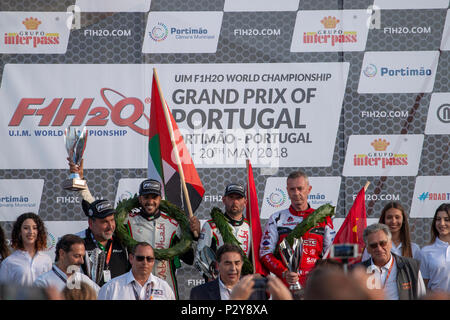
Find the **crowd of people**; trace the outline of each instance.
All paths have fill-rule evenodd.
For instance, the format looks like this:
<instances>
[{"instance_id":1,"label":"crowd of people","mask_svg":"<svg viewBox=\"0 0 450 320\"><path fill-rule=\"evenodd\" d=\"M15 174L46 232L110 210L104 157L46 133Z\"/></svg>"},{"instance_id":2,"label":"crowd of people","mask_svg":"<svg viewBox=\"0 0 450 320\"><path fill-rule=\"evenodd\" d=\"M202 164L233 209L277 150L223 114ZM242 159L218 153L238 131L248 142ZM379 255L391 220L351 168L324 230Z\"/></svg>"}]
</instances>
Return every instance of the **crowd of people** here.
<instances>
[{"instance_id":1,"label":"crowd of people","mask_svg":"<svg viewBox=\"0 0 450 320\"><path fill-rule=\"evenodd\" d=\"M288 267L277 252L277 247L296 226L316 211L308 204L308 196L312 188L307 175L300 170L288 175L286 188L291 204L289 208L275 213L268 219L263 232L259 252L252 252L250 227L244 213L247 201L244 187L238 183L227 184L223 197L224 211L220 219L213 217L200 228L200 221L194 216L188 220L191 245L181 251L175 248L185 232L179 222L161 209L161 185L157 180L145 179L139 186L137 206L131 209L124 222L127 237L133 239L133 246L123 242L123 234L119 234L115 219L117 211L108 200L95 200L87 188L81 192L82 208L88 219L88 228L77 234L66 234L57 241L54 263L45 251L47 240L46 226L36 213L21 214L14 223L11 234L11 251L7 244L5 233L0 226L0 298L42 298L77 300L179 300L176 270L181 267L179 259L190 265L206 263L200 260L202 250L207 247L214 252L215 260L210 266L213 272L204 275L205 283L192 288L189 299L194 300L225 300L364 299L411 300L433 298L450 299L450 203L444 203L436 209L431 225L431 243L421 248L411 241L407 212L400 203L394 202L386 204L377 223L367 227L363 234L365 249L359 263L353 264L348 271L340 260L322 258L332 244L336 233L331 217L327 217L304 233L302 253L297 270ZM267 272L244 273L245 261L260 260ZM71 171L83 172L72 163ZM177 254L169 253L171 248Z\"/></svg>"}]
</instances>

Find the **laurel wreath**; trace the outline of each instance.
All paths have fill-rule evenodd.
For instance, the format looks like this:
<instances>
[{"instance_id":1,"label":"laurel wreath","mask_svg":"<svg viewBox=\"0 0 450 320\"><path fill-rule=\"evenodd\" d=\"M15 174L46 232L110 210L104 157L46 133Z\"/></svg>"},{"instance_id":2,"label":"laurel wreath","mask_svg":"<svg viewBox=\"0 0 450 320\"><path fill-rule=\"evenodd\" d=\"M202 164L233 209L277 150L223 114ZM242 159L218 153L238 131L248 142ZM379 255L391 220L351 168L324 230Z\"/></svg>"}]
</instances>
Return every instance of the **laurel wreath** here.
<instances>
[{"instance_id":1,"label":"laurel wreath","mask_svg":"<svg viewBox=\"0 0 450 320\"><path fill-rule=\"evenodd\" d=\"M190 229L189 221L183 211L166 200L161 200L160 207L159 205L160 210L179 223L181 230L181 237L179 242L172 247L165 249L160 249L154 248L155 258L158 260L171 260L178 256L182 255L190 249L193 239ZM125 222L130 211L140 206L138 196L134 194L134 197L119 202L116 209L115 219L116 223L116 232L122 244L130 248L137 244L137 241L131 237L126 226Z\"/></svg>"},{"instance_id":2,"label":"laurel wreath","mask_svg":"<svg viewBox=\"0 0 450 320\"><path fill-rule=\"evenodd\" d=\"M291 247L293 244L294 238L300 239L306 232L321 222L325 221L326 217L332 217L335 213L335 207L329 204L324 204L317 209L311 214L308 216L301 222L290 232L286 238L286 240ZM275 255L279 255L279 246L277 246L274 253Z\"/></svg>"},{"instance_id":3,"label":"laurel wreath","mask_svg":"<svg viewBox=\"0 0 450 320\"><path fill-rule=\"evenodd\" d=\"M219 231L222 236L224 243L234 244L238 246L241 250L243 258L243 266L241 271L242 275L253 274L253 267L251 262L243 251L238 240L235 237L232 232L232 228L225 218L225 216L219 208L214 207L210 214L212 219L219 230Z\"/></svg>"}]
</instances>

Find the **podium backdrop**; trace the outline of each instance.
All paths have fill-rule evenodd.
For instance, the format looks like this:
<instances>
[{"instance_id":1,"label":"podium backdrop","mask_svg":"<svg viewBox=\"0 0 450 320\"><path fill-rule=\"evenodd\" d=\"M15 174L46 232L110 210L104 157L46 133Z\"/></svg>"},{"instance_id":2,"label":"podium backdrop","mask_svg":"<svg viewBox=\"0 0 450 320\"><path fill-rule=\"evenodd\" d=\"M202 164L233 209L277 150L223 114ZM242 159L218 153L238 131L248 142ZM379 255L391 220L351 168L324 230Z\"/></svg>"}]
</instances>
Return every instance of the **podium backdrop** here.
<instances>
[{"instance_id":1,"label":"podium backdrop","mask_svg":"<svg viewBox=\"0 0 450 320\"><path fill-rule=\"evenodd\" d=\"M164 95L189 149L206 191L196 215L204 222L215 205L223 208L221 198L226 184L231 182L246 183L245 159L250 157L254 170L262 223L273 213L289 205L284 180L291 171L301 168L311 177L312 190L309 201L314 209L327 202L336 206L335 227L339 227L349 210L357 193L367 181L372 182L365 196L369 223L377 220L384 205L390 201L399 201L408 210L412 241L423 247L429 242L431 218L439 204L450 201L449 135L450 131L450 13L448 0L347 1L189 0L178 1L137 0L5 1L0 3L0 149L0 223L8 235L17 216L27 211L37 212L47 224L49 235L49 254L53 255L57 238L66 233L79 231L87 225L77 194L63 190L61 184L69 176L63 134L68 126L87 127L89 134L84 159L85 176L94 197L117 201L137 193L139 182L147 176L148 146L152 68L157 68ZM201 282L201 275L193 267L184 265L178 272L181 298L187 298L191 288Z\"/></svg>"}]
</instances>

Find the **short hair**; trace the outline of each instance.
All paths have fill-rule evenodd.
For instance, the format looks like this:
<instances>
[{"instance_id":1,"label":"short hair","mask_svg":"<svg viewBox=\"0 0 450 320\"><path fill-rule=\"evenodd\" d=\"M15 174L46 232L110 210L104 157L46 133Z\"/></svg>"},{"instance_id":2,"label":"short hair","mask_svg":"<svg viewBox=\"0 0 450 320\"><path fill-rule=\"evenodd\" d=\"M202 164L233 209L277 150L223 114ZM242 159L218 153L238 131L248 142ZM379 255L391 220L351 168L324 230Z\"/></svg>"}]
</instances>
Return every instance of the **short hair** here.
<instances>
[{"instance_id":1,"label":"short hair","mask_svg":"<svg viewBox=\"0 0 450 320\"><path fill-rule=\"evenodd\" d=\"M66 253L70 252L72 245L77 244L81 244L85 245L84 240L78 236L73 234L66 234L57 241L55 252L55 261L56 263L59 259L59 250L61 249Z\"/></svg>"},{"instance_id":2,"label":"short hair","mask_svg":"<svg viewBox=\"0 0 450 320\"><path fill-rule=\"evenodd\" d=\"M130 252L130 253L134 255L136 251L137 247L142 246L147 246L151 247L153 251L154 251L153 247L147 242L143 241L141 242L139 242L135 244L135 245L131 247Z\"/></svg>"},{"instance_id":3,"label":"short hair","mask_svg":"<svg viewBox=\"0 0 450 320\"><path fill-rule=\"evenodd\" d=\"M383 231L387 236L389 241L390 240L392 239L392 235L390 231L388 226L384 224L380 223L376 223L367 227L363 232L363 239L366 246L367 248L368 244L368 236L373 233L380 231Z\"/></svg>"},{"instance_id":4,"label":"short hair","mask_svg":"<svg viewBox=\"0 0 450 320\"><path fill-rule=\"evenodd\" d=\"M235 252L240 254L241 260L243 260L243 253L241 248L240 247L240 246L233 244L225 243L225 244L218 248L216 255L218 263L219 261L220 263L222 255L228 252Z\"/></svg>"},{"instance_id":5,"label":"short hair","mask_svg":"<svg viewBox=\"0 0 450 320\"><path fill-rule=\"evenodd\" d=\"M24 250L23 240L21 237L21 228L24 221L28 219L32 219L36 223L38 232L36 241L35 246L38 251L44 250L47 246L47 233L44 222L42 220L37 214L30 212L22 214L18 217L14 223L11 236L12 244L11 246L15 249Z\"/></svg>"},{"instance_id":6,"label":"short hair","mask_svg":"<svg viewBox=\"0 0 450 320\"><path fill-rule=\"evenodd\" d=\"M95 290L89 285L85 282L82 281L78 284L80 284L80 288L79 289L75 288L71 288L67 287L67 286L63 289L62 294L65 300L97 300L97 295Z\"/></svg>"},{"instance_id":7,"label":"short hair","mask_svg":"<svg viewBox=\"0 0 450 320\"><path fill-rule=\"evenodd\" d=\"M301 177L305 179L309 186L309 179L308 175L304 172L300 170L296 170L298 171L291 172L288 176L287 180L292 179L296 179Z\"/></svg>"},{"instance_id":8,"label":"short hair","mask_svg":"<svg viewBox=\"0 0 450 320\"><path fill-rule=\"evenodd\" d=\"M450 203L442 203L436 210L434 215L433 218L431 226L431 243L435 243L434 242L439 235L439 233L436 227L436 221L438 212L442 211L446 212L449 217L450 217Z\"/></svg>"}]
</instances>

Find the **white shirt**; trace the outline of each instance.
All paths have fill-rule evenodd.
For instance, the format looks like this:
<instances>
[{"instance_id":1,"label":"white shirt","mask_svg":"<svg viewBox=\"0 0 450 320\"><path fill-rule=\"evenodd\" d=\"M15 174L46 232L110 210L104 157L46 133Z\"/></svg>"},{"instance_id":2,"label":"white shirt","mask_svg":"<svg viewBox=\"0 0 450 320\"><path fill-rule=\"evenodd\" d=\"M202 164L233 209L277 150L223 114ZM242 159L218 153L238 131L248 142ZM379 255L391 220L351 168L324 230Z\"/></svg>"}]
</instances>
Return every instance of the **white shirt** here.
<instances>
[{"instance_id":1,"label":"white shirt","mask_svg":"<svg viewBox=\"0 0 450 320\"><path fill-rule=\"evenodd\" d=\"M230 296L232 289L227 288L223 282L221 280L219 276L219 285L221 300L230 300Z\"/></svg>"},{"instance_id":2,"label":"white shirt","mask_svg":"<svg viewBox=\"0 0 450 320\"><path fill-rule=\"evenodd\" d=\"M77 288L77 283L83 282L87 284L94 289L97 295L98 295L100 288L97 284L92 281L88 276L77 271L68 278L66 274L54 264L51 270L39 276L34 283L34 285L39 287L46 288L51 286L62 292L67 284L71 288Z\"/></svg>"},{"instance_id":3,"label":"white shirt","mask_svg":"<svg viewBox=\"0 0 450 320\"><path fill-rule=\"evenodd\" d=\"M383 266L381 268L375 265L372 260L367 272L372 273L375 278L375 283L378 288L383 288L384 294L386 300L399 300L398 288L397 281L397 264L394 259L392 254L390 260ZM420 297L426 294L425 284L424 284L422 276L419 270L418 277L417 296Z\"/></svg>"},{"instance_id":4,"label":"white shirt","mask_svg":"<svg viewBox=\"0 0 450 320\"><path fill-rule=\"evenodd\" d=\"M431 245L424 247L421 252L421 271L425 279L429 279L428 288L432 290L442 290L450 293L450 246L448 243L436 238L435 242Z\"/></svg>"},{"instance_id":5,"label":"white shirt","mask_svg":"<svg viewBox=\"0 0 450 320\"><path fill-rule=\"evenodd\" d=\"M419 246L415 243L411 242L411 246L413 258L417 260L420 260L421 250ZM397 247L393 241L392 243L392 247L391 252L399 256L402 256L402 244L401 241ZM366 251L368 250L364 249L361 261L365 261L371 258L371 255Z\"/></svg>"},{"instance_id":6,"label":"white shirt","mask_svg":"<svg viewBox=\"0 0 450 320\"><path fill-rule=\"evenodd\" d=\"M1 263L0 272L0 282L11 283L24 286L31 286L40 275L49 271L52 267L52 261L48 254L38 250L32 259L27 251L21 250L16 250Z\"/></svg>"},{"instance_id":7,"label":"white shirt","mask_svg":"<svg viewBox=\"0 0 450 320\"><path fill-rule=\"evenodd\" d=\"M101 287L98 296L98 300L137 300L135 293L137 294L140 300L175 300L175 295L167 282L151 274L145 284L142 286L136 281L131 270L130 271L109 281Z\"/></svg>"}]
</instances>

